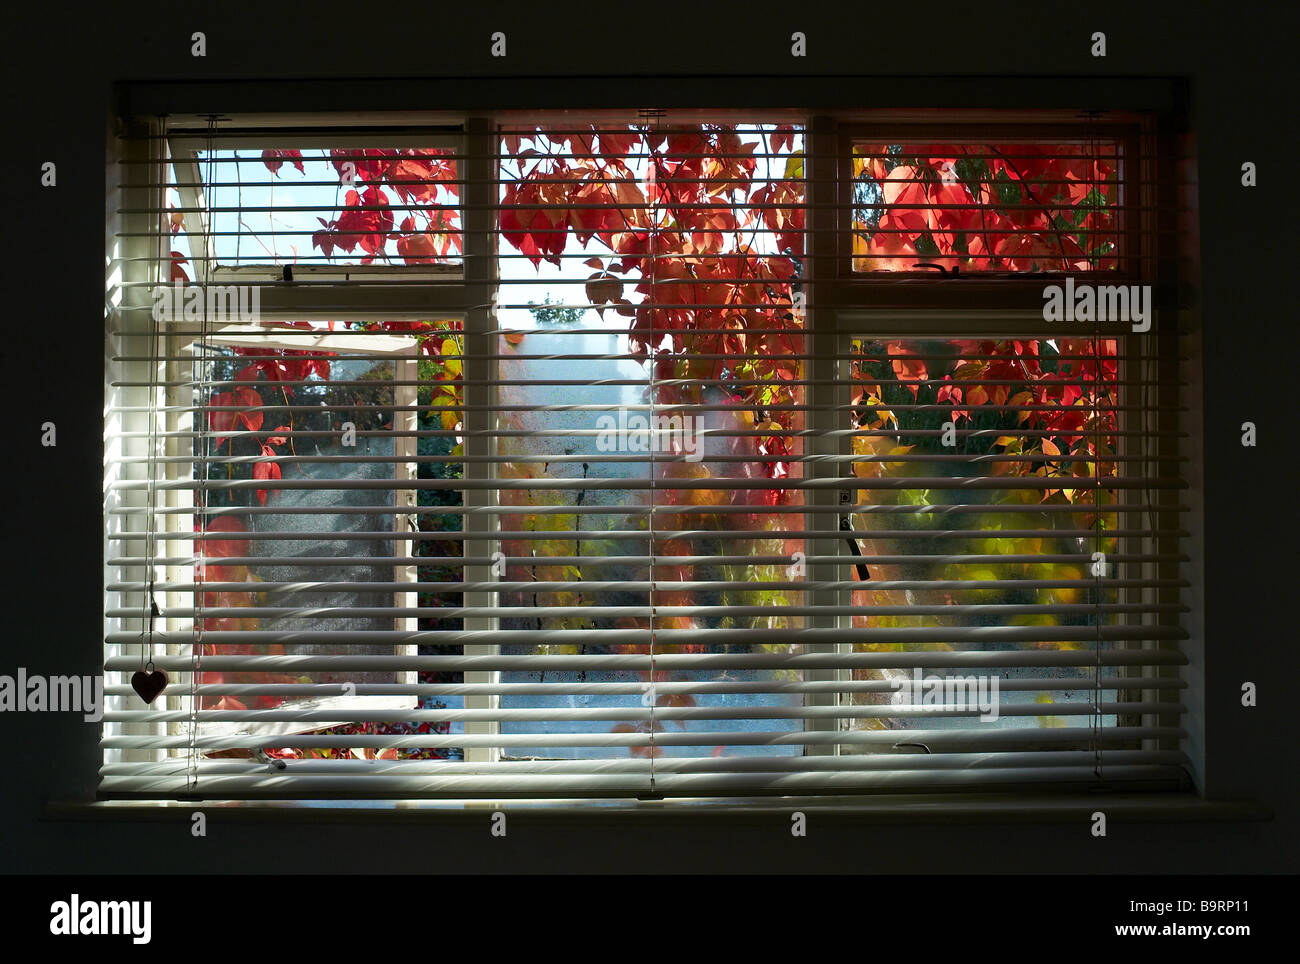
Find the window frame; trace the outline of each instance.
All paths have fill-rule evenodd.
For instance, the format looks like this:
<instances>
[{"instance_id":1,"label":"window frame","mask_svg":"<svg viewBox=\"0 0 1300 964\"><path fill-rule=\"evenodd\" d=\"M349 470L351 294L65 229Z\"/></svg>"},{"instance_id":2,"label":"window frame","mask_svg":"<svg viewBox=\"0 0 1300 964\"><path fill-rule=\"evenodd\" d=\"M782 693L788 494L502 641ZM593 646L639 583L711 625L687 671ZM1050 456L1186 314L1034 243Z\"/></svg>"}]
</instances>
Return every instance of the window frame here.
<instances>
[{"instance_id":1,"label":"window frame","mask_svg":"<svg viewBox=\"0 0 1300 964\"><path fill-rule=\"evenodd\" d=\"M943 311L932 309L857 308L837 311L839 359L836 406L848 406L852 384L848 359L850 343L857 338L904 338L909 339L984 338L989 331L1041 339L1044 324L1041 313L1019 308L994 311ZM1122 407L1134 404L1126 399L1130 358L1150 359L1145 346L1151 334L1119 329L1102 336L1117 343L1116 392ZM1178 538L1149 533L1120 538L1119 555L1157 555L1177 548ZM1154 498L1160 489L1117 489L1116 514L1121 518L1141 515L1140 500ZM1177 562L1171 563L1142 561L1128 578L1143 578L1153 574L1161 578L1177 578ZM1176 717L1163 720L1147 713L1139 716L1120 714L1115 727L1177 725ZM1116 666L1111 669L1114 676L1142 676L1145 669L1161 676L1177 676L1179 667ZM1157 589L1122 587L1118 589L1118 603L1150 602ZM1157 690L1117 690L1116 702L1156 700ZM1154 413L1120 411L1116 413L1116 429L1121 432L1129 428L1134 417L1145 418ZM1114 646L1124 649L1160 648L1161 640L1116 640ZM1153 738L1142 738L1138 749L1173 749L1177 746L1159 747ZM837 605L850 606L850 590L841 590ZM838 455L851 454L845 438L840 436ZM1060 749L1089 749L1088 743L1062 744ZM1168 390L1157 393L1156 406L1169 402ZM1117 435L1117 454L1123 454L1127 436ZM1161 619L1163 625L1179 625L1178 615ZM1152 312L1152 332L1159 328L1159 312ZM1155 458L1149 458L1141 462L1143 474ZM836 617L847 628L852 616Z\"/></svg>"},{"instance_id":2,"label":"window frame","mask_svg":"<svg viewBox=\"0 0 1300 964\"><path fill-rule=\"evenodd\" d=\"M392 355L394 382L414 381L418 373L418 344L413 337L395 333L383 336L354 336L324 330L310 340L310 348L324 352ZM196 736L259 735L301 733L339 725L347 720L306 723L197 721ZM255 325L226 325L209 334L207 341L210 347L247 347L304 350L303 340L270 338L258 332L269 330L265 326ZM409 480L415 477L416 463L408 459L415 454L415 440L409 436L394 437L394 459L408 458L394 463L394 479L402 471ZM337 696L307 697L284 702L299 711L345 709L351 697L342 693ZM418 704L418 696L367 696L375 709L414 709ZM166 488L163 492L168 510L192 508L192 490ZM186 380L191 364L202 364L174 357L165 362L168 383ZM394 407L417 405L418 386L393 384ZM167 595L168 611L192 605L197 593L170 591ZM173 325L168 332L183 338L192 334L194 339L185 349L192 354L201 349L198 331L190 332L188 326ZM393 607L412 608L417 605L417 593L409 590L394 591ZM189 413L167 412L166 431L182 432L182 421L193 423ZM394 582L414 582L418 580L415 566L394 566ZM180 512L176 514L179 531L196 531L197 514ZM412 539L392 541L393 557L414 556ZM394 615L394 629L415 630L418 617ZM415 504L415 489L395 489L392 496L409 506ZM168 566L166 582L183 582L188 567ZM394 411L394 422L401 417L407 430L414 430L418 413ZM168 631L184 632L188 619L168 615ZM167 709L174 712L184 709L179 694L167 693ZM394 644L393 655L414 655L417 647L413 644ZM417 683L416 671L400 671L401 683L408 685ZM394 530L412 516L394 513ZM174 645L168 655L185 655L182 646ZM172 724L176 733L186 724ZM177 469L188 468L182 462Z\"/></svg>"},{"instance_id":3,"label":"window frame","mask_svg":"<svg viewBox=\"0 0 1300 964\"><path fill-rule=\"evenodd\" d=\"M202 131L174 130L166 134L169 164L179 187L174 187L181 199L187 240L204 245L198 255L204 259L210 284L271 283L284 280L284 267L292 265L295 281L335 282L392 280L406 282L413 280L452 282L464 280L464 261L429 264L302 264L287 259L278 264L224 265L218 261L206 262L210 223L204 192L195 186L204 182L199 154L206 146ZM279 134L277 129L268 129L278 149L312 150L390 148L452 148L458 164L464 168L467 141L463 130L429 130L376 127L374 133L363 133L353 128L341 128L339 134ZM253 128L237 136L222 132L221 149L266 148L268 134L258 135ZM261 158L245 158L249 164L262 164ZM464 224L464 207L459 209Z\"/></svg>"},{"instance_id":4,"label":"window frame","mask_svg":"<svg viewBox=\"0 0 1300 964\"><path fill-rule=\"evenodd\" d=\"M894 272L877 279L852 270L852 234L852 200L852 146L864 135L883 137L875 123L842 122L808 113L804 115L806 154L819 155L817 144L834 143L835 172L817 184L820 172L814 170L807 180L807 257L810 264L831 264L831 272L812 271L805 284L810 294L806 324L809 340L815 345L805 373L808 378L838 352L849 326L877 311L942 316L946 332L955 321L970 322L984 309L1005 318L1008 312L1041 309L1042 285L1068 273L1053 272L1022 279L966 277L958 279L938 278L929 272ZM496 126L506 114L485 114L466 119L463 147L462 193L463 269L455 278L417 266L396 266L417 284L391 287L380 284L350 289L346 284L326 286L332 307L323 308L312 301L319 286L299 287L282 281L273 270L256 268L256 280L241 269L220 268L203 283L262 283L263 316L285 320L324 315L341 320L453 317L452 304L478 306L462 314L465 336L466 411L488 420L493 414L469 400L475 384L495 379L494 347L499 336L492 296L496 292L494 224L497 181L494 171L485 179L483 166L495 164L496 150L483 151L484 141L497 139ZM1115 126L1124 131L1126 164L1120 180L1125 186L1121 211L1126 216L1121 233L1127 246L1147 243L1128 205L1146 209L1145 191L1135 191L1136 165L1147 161L1135 153L1138 136L1132 123ZM498 548L490 532L498 517L466 514L465 555L489 555ZM1088 273L1121 284L1140 279L1135 266L1148 260L1146 250L1129 246L1116 272ZM958 129L953 124L927 125L888 127L889 131L936 140ZM811 527L826 527L823 546L841 546L834 513L811 513ZM466 748L465 762L495 763L499 749L475 752ZM466 697L465 708L496 708L497 697ZM495 655L495 644L465 645L466 654ZM362 272L347 266L329 266L344 282ZM496 723L466 724L465 732L495 732ZM487 581L487 565L473 578L467 565L465 581ZM977 125L971 129L987 140L995 139L989 127ZM469 456L475 426L467 424L465 453ZM474 629L494 629L495 617L482 617L486 622ZM485 521L470 539L470 519ZM809 580L834 579L809 569ZM496 671L483 674L482 682L496 682ZM828 555L809 538L810 552ZM479 491L496 505L495 490ZM817 697L807 693L804 705L817 705ZM1028 126L1038 134L1058 128ZM476 490L465 490L467 510ZM493 467L487 463L475 471L493 473ZM465 607L480 605L465 594ZM472 462L466 461L465 474L470 479ZM490 385L477 388L479 393L493 391ZM807 678L816 680L818 671L809 671ZM817 408L810 388L809 406ZM1079 136L1083 122L1070 133ZM196 235L203 236L202 217ZM822 214L817 207L831 201ZM807 720L809 728L823 721ZM811 743L804 752L817 752Z\"/></svg>"},{"instance_id":5,"label":"window frame","mask_svg":"<svg viewBox=\"0 0 1300 964\"><path fill-rule=\"evenodd\" d=\"M1071 122L1050 114L1040 122L1004 121L984 124L963 120L852 121L835 124L833 152L838 161L834 189L836 248L831 279L836 284L829 298L839 308L887 307L933 309L1042 307L1042 285L1068 276L1130 284L1140 279L1144 253L1143 211L1148 207L1150 192L1140 179L1145 159L1141 152L1141 118L1111 111L1116 117L1090 125L1078 115ZM1014 277L985 276L978 272L954 277L939 276L933 271L860 272L853 269L853 147L865 140L897 139L904 142L937 143L988 143L1011 138L1080 140L1089 134L1121 144L1120 198L1117 207L1121 244L1120 261L1115 271L1061 272L1026 272Z\"/></svg>"}]
</instances>

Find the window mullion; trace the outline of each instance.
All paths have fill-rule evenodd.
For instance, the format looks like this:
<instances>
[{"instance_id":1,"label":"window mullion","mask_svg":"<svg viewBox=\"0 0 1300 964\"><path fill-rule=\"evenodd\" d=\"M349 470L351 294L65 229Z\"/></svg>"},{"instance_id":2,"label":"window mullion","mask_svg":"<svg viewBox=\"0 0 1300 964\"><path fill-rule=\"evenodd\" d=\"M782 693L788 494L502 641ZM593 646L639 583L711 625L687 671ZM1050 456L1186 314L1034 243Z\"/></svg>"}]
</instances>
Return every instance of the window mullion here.
<instances>
[{"instance_id":1,"label":"window mullion","mask_svg":"<svg viewBox=\"0 0 1300 964\"><path fill-rule=\"evenodd\" d=\"M494 124L487 118L473 118L468 122L467 133L464 237L468 310L465 315L464 354L464 480L469 483L464 491L464 559L486 560L497 550L495 514L473 511L493 507L500 493L471 484L495 476L494 464L472 457L495 455L493 400L497 363L491 359L497 342L496 281L496 213L497 143ZM487 582L493 579L492 564L480 561L463 567L465 582ZM499 747L465 747L466 762L494 763L500 756ZM466 609L485 609L496 604L496 593L473 591L462 595ZM474 616L463 619L466 632L493 632L500 622L496 616ZM466 695L464 708L496 711L499 706L499 695ZM465 684L498 684L499 671L465 671ZM500 728L497 720L465 723L466 735L497 734ZM500 653L500 644L465 644L464 656L494 656Z\"/></svg>"},{"instance_id":2,"label":"window mullion","mask_svg":"<svg viewBox=\"0 0 1300 964\"><path fill-rule=\"evenodd\" d=\"M838 437L825 434L837 428L835 406L837 385L828 383L835 375L838 344L835 310L830 308L837 252L835 207L837 176L835 123L831 117L817 116L809 120L805 169L806 181L807 268L806 273L808 359L804 377L812 383L807 386L807 410L805 454L815 458L805 464L808 478L828 481L841 475L843 466L816 458L840 454ZM838 515L833 512L814 511L805 516L808 529L824 530L826 534L807 543L809 556L824 558L839 555ZM826 485L805 489L807 507L822 510L840 504L840 490ZM836 563L815 562L808 565L807 578L815 583L840 580L842 567ZM840 605L844 594L838 590L817 589L806 593L808 606L829 607ZM810 669L804 673L808 681L841 681L849 677L846 669ZM843 617L819 614L806 618L810 629L833 629L842 624ZM835 706L842 700L839 693L809 693L804 697L807 706ZM839 731L844 722L836 718L805 719L805 729ZM832 653L851 649L851 643L808 644L806 651ZM807 755L835 755L840 751L837 743L808 744Z\"/></svg>"},{"instance_id":3,"label":"window mullion","mask_svg":"<svg viewBox=\"0 0 1300 964\"><path fill-rule=\"evenodd\" d=\"M418 402L418 346L412 346L408 353L394 360L394 418L394 477L415 481L419 465L414 460L418 453L418 439L414 434L419 428L419 412L414 409ZM418 591L400 590L394 593L393 605L401 609L414 610L418 605ZM421 545L410 538L393 543L393 555L400 557L414 558ZM417 505L417 493L414 488L393 492L394 508L404 506L413 510ZM417 565L395 566L394 581L410 584L419 580ZM406 532L418 530L418 516L414 514L394 515L393 526ZM409 632L417 631L419 621L417 616L403 616L396 619L394 628ZM418 672L408 670L399 673L399 682L409 685L418 684ZM417 655L418 647L412 643L396 647L397 653L410 657Z\"/></svg>"}]
</instances>

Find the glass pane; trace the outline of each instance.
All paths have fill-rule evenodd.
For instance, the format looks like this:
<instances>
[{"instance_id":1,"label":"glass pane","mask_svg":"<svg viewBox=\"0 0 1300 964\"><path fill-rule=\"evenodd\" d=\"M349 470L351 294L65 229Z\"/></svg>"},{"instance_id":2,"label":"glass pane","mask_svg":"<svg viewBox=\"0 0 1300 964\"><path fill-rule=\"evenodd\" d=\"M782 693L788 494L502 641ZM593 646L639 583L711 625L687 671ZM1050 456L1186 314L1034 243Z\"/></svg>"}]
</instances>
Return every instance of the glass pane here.
<instances>
[{"instance_id":1,"label":"glass pane","mask_svg":"<svg viewBox=\"0 0 1300 964\"><path fill-rule=\"evenodd\" d=\"M925 270L921 264L937 265L951 272L1060 272L1117 269L1119 254L1120 153L1117 141L1094 142L986 144L859 143L853 147L854 214L853 267L856 272Z\"/></svg>"},{"instance_id":2,"label":"glass pane","mask_svg":"<svg viewBox=\"0 0 1300 964\"><path fill-rule=\"evenodd\" d=\"M803 247L802 130L778 125L675 125L668 129L611 124L602 128L506 130L502 138L501 328L502 378L499 453L518 457L499 469L509 479L597 481L595 486L501 491L501 503L520 508L502 519L508 579L535 582L538 588L502 595L502 606L527 608L525 616L502 615L501 628L536 631L537 646L503 647L508 652L630 653L654 655L797 652L795 643L743 644L680 641L681 631L803 627L802 592L787 585L805 578L792 562L803 546L800 492L746 488L741 480L801 477L801 387L802 309L795 306ZM767 734L801 730L799 674L769 669L658 668L642 672L502 673L503 682L553 684L552 691L503 696L505 708L606 709L609 719L507 722L504 731L538 733L537 745L508 749L511 755L608 758L802 753L801 745L769 746ZM615 746L548 745L545 734L622 735ZM607 630L610 641L572 645L547 642L547 631ZM609 615L585 617L582 608L619 607ZM616 587L587 590L581 583L615 581Z\"/></svg>"},{"instance_id":3,"label":"glass pane","mask_svg":"<svg viewBox=\"0 0 1300 964\"><path fill-rule=\"evenodd\" d=\"M276 479L349 480L393 478L393 439L375 433L390 424L393 413L358 407L393 405L392 364L336 358L302 362L292 350L254 349L255 357L220 348L211 367L216 389L211 397L210 426L214 433L206 469L209 481L265 480L266 488L217 488L208 493L208 510L219 510L207 530L230 534L209 546L205 582L248 582L249 589L204 593L204 631L364 630L393 628L392 616L349 615L343 610L391 606L391 596L345 590L321 592L288 588L257 589L261 583L393 581L392 543L383 539L364 539L364 533L393 531L394 516L384 509L392 494L349 488L330 490L276 487ZM282 615L248 618L211 612L248 607L330 609L329 615ZM271 645L266 652L309 655L342 650L317 644ZM301 460L332 456L374 457L355 465ZM340 427L347 421L357 426L356 447L344 447ZM324 672L316 682L344 682L343 677ZM300 431L330 432L322 436L306 438L288 434ZM258 705L279 705L280 697L257 697ZM249 564L226 564L228 557L251 557ZM337 557L363 560L341 566L330 564ZM275 384L285 377L291 381L306 377L307 384ZM378 682L373 674L366 674L353 682ZM349 381L373 384L344 387L337 383ZM309 507L320 514L300 513Z\"/></svg>"},{"instance_id":4,"label":"glass pane","mask_svg":"<svg viewBox=\"0 0 1300 964\"><path fill-rule=\"evenodd\" d=\"M1096 614L1092 606L1118 602L1115 588L1100 588L1091 570L1093 551L1114 557L1119 548L1115 488L1092 488L1093 480L1116 476L1116 341L1069 339L1011 341L943 339L885 341L856 337L851 362L854 474L872 480L915 479L910 487L858 489L854 526L864 554L896 558L870 564L870 580L933 583L933 587L874 589L868 583L852 593L855 628L1041 626L1076 630L1116 622L1113 613ZM1086 704L1094 695L1091 669L982 667L979 675L1000 677L1002 704ZM857 652L1017 651L1025 648L1093 650L1095 640L1053 641L1051 628L1043 628L1043 642L858 643ZM935 728L988 726L977 717L923 717L852 720L853 728ZM854 680L897 682L922 676L969 675L968 670L855 670ZM1086 716L1000 716L996 727L1086 726ZM920 703L900 693L855 693L854 705ZM1016 689L1013 681L1046 677L1063 682L1064 689ZM981 487L980 481L1021 479L1024 487ZM962 612L952 606L996 607ZM1039 607L1068 607L1062 612L1042 612Z\"/></svg>"},{"instance_id":5,"label":"glass pane","mask_svg":"<svg viewBox=\"0 0 1300 964\"><path fill-rule=\"evenodd\" d=\"M646 491L612 487L580 488L502 489L500 503L518 510L501 516L501 550L506 558L505 581L532 583L529 589L499 594L502 608L527 610L527 614L499 618L502 631L535 631L537 643L502 645L501 653L591 655L647 652L635 638L648 638L648 595L644 589L584 588L581 583L646 584L649 568L637 558L646 556ZM644 392L635 385L553 384L559 382L639 381L645 375L634 361L604 357L626 353L626 337L597 324L566 324L561 332L538 331L500 343L503 356L499 370L501 385L498 403L511 409L498 414L497 454L513 459L498 466L498 478L513 480L601 480L615 485L637 479L643 466L614 460L598 446L601 415L638 405ZM640 675L620 672L502 672L501 682L548 684L547 691L504 695L500 704L507 709L640 707ZM606 733L612 726L608 720L579 723L552 721L506 722L502 733ZM537 746L507 748L507 756L573 757L626 755L625 749L547 746L541 736ZM547 633L572 630L605 631L625 641L583 644L547 643ZM524 310L505 309L502 327L539 327ZM624 615L586 616L581 610L596 607L622 607ZM593 692L588 684L622 684L617 693ZM542 359L546 355L579 355L578 359Z\"/></svg>"},{"instance_id":6,"label":"glass pane","mask_svg":"<svg viewBox=\"0 0 1300 964\"><path fill-rule=\"evenodd\" d=\"M215 485L207 494L203 610L197 622L204 632L354 632L459 628L457 618L416 618L416 606L458 608L461 594L402 590L407 581L459 583L461 542L436 535L460 530L460 430L462 338L451 321L286 325L277 341L292 344L294 332L327 342L329 329L359 348L343 350L208 345L206 386L209 425L206 458L194 467ZM451 699L413 687L461 680L438 673L333 671L235 672L200 670L201 708L219 710L298 708L338 709L339 721L360 710L390 712L451 707ZM415 736L423 733L442 745L453 730L449 722L397 719L318 726L288 722L205 724L207 731ZM347 642L230 642L210 637L202 645L202 655L360 655L383 653L382 645ZM284 747L269 750L272 756L439 758L460 755L454 746L349 749L295 746L289 736ZM366 349L362 331L411 333L405 355ZM451 482L445 487L403 489L419 445L415 478ZM297 488L282 482L338 481L338 488ZM459 647L419 647L420 654L459 653ZM393 654L413 654L417 648L397 643ZM210 756L247 755L248 751L217 751ZM403 437L417 426L428 438ZM377 584L373 589L338 584Z\"/></svg>"},{"instance_id":7,"label":"glass pane","mask_svg":"<svg viewBox=\"0 0 1300 964\"><path fill-rule=\"evenodd\" d=\"M187 259L202 248L186 236L197 216L190 189L201 192L209 211L208 238L216 263L224 267L259 265L441 265L457 263L463 251L458 162L451 147L355 147L301 150L267 145L249 149L197 150L190 165L182 151L168 194L174 247Z\"/></svg>"}]
</instances>

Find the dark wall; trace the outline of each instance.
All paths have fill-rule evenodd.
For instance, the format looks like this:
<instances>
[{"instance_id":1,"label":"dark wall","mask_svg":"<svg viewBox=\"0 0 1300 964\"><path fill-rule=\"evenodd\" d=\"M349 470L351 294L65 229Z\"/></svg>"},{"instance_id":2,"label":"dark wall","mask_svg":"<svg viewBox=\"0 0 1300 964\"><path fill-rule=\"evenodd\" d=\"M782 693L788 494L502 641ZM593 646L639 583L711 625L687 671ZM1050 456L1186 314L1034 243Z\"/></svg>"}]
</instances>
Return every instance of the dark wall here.
<instances>
[{"instance_id":1,"label":"dark wall","mask_svg":"<svg viewBox=\"0 0 1300 964\"><path fill-rule=\"evenodd\" d=\"M177 97L205 96L215 109L251 109L260 103L253 80L310 78L306 94L324 102L402 97L403 107L619 106L750 104L775 107L979 102L985 77L1016 77L1024 99L1042 90L1044 106L1093 107L1142 89L1141 77L1184 81L1198 146L1205 371L1204 417L1207 796L1261 802L1277 814L1272 822L1150 825L1118 820L1100 845L1079 825L883 827L843 820L816 827L804 841L756 822L670 820L636 827L593 816L577 825L532 818L513 824L508 843L490 838L483 824L303 827L210 821L208 839L193 841L183 824L42 821L45 802L90 799L98 760L97 730L70 714L0 714L0 869L66 872L432 870L716 870L1217 872L1294 869L1297 861L1296 762L1288 679L1294 677L1296 632L1284 613L1295 578L1293 509L1294 479L1286 471L1294 404L1294 312L1282 293L1294 270L1294 7L1219 2L1087 5L923 4L510 4L164 4L18 4L6 13L5 233L10 267L0 365L8 377L3 410L11 439L4 471L5 630L0 672L95 674L101 654L101 527L105 137L116 84L125 81L175 81ZM1260 685L1260 706L1240 708L1239 689L1245 679ZM491 31L507 32L509 57L487 56ZM207 34L208 56L191 58L189 37L197 29ZM1260 446L1243 450L1238 426L1256 422ZM1260 187L1240 187L1240 164L1258 164ZM40 164L58 164L58 188L39 187ZM1088 55L1093 30L1107 32L1108 57ZM57 422L58 447L41 448L39 425ZM808 36L808 58L788 55L795 29ZM396 79L424 78L403 96ZM1096 103L1060 103L1064 91ZM971 78L945 85L918 77ZM585 84L557 78L601 76Z\"/></svg>"}]
</instances>

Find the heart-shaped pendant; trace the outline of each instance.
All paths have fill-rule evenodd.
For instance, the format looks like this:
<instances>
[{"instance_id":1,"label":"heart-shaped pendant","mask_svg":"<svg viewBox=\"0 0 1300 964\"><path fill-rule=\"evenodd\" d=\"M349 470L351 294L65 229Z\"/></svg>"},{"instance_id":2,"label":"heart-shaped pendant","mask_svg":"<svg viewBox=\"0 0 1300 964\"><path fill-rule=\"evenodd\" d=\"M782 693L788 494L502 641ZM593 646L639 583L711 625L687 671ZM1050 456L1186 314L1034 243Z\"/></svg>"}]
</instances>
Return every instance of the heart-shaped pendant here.
<instances>
[{"instance_id":1,"label":"heart-shaped pendant","mask_svg":"<svg viewBox=\"0 0 1300 964\"><path fill-rule=\"evenodd\" d=\"M140 669L131 676L131 686L146 704L151 704L156 697L163 691L168 682L168 677L163 671L157 670L147 673Z\"/></svg>"}]
</instances>

